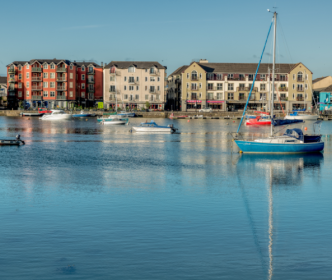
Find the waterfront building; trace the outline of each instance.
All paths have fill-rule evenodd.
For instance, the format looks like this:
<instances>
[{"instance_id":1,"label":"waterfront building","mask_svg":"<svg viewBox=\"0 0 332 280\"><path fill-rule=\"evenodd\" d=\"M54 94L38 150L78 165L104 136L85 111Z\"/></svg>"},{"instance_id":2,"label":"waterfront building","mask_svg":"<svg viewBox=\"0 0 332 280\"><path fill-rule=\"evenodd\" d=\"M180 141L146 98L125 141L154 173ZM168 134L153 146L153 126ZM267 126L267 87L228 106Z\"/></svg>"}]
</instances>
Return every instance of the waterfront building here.
<instances>
[{"instance_id":1,"label":"waterfront building","mask_svg":"<svg viewBox=\"0 0 332 280\"><path fill-rule=\"evenodd\" d=\"M181 94L182 76L183 71L187 69L189 65L185 65L180 67L173 72L173 73L168 76L167 82L168 88L165 107L169 110L181 111L181 102L182 98Z\"/></svg>"},{"instance_id":2,"label":"waterfront building","mask_svg":"<svg viewBox=\"0 0 332 280\"><path fill-rule=\"evenodd\" d=\"M319 92L319 109L320 111L329 110L332 108L332 85L331 85L324 89L320 89Z\"/></svg>"},{"instance_id":3,"label":"waterfront building","mask_svg":"<svg viewBox=\"0 0 332 280\"><path fill-rule=\"evenodd\" d=\"M313 87L313 94L314 104L312 105L316 105L319 101L321 96L320 97L320 92L324 91L326 88L332 85L332 76L327 76L323 77L317 78L312 81ZM322 107L321 105L320 108Z\"/></svg>"},{"instance_id":4,"label":"waterfront building","mask_svg":"<svg viewBox=\"0 0 332 280\"><path fill-rule=\"evenodd\" d=\"M7 66L8 100L7 108L17 108L21 102L24 107L38 107L59 108L69 108L75 105L86 107L90 107L94 106L96 101L102 101L103 94L102 93L103 75L101 66L93 62L80 62L57 59L35 59L28 61L15 61Z\"/></svg>"},{"instance_id":5,"label":"waterfront building","mask_svg":"<svg viewBox=\"0 0 332 280\"><path fill-rule=\"evenodd\" d=\"M117 102L119 108L125 108L127 107L132 109L145 108L148 104L150 109L158 109L163 110L165 103L165 87L166 67L157 62L151 61L112 61L104 67L104 108L115 108L116 102Z\"/></svg>"},{"instance_id":6,"label":"waterfront building","mask_svg":"<svg viewBox=\"0 0 332 280\"><path fill-rule=\"evenodd\" d=\"M5 106L7 102L7 78L6 76L4 77L1 76L0 79L0 104L1 106Z\"/></svg>"},{"instance_id":7,"label":"waterfront building","mask_svg":"<svg viewBox=\"0 0 332 280\"><path fill-rule=\"evenodd\" d=\"M210 63L206 60L201 60L198 62L193 62L181 73L181 107L182 111L191 111L203 108L210 107L215 110L228 111L232 111L243 110L247 100L253 81L257 67L256 63ZM274 110L280 110L289 111L306 108L308 110L312 110L312 73L306 66L301 63L295 64L277 64L275 71L275 81ZM272 90L272 64L261 63L260 67L247 109L258 110L269 109L270 98L268 89Z\"/></svg>"}]
</instances>

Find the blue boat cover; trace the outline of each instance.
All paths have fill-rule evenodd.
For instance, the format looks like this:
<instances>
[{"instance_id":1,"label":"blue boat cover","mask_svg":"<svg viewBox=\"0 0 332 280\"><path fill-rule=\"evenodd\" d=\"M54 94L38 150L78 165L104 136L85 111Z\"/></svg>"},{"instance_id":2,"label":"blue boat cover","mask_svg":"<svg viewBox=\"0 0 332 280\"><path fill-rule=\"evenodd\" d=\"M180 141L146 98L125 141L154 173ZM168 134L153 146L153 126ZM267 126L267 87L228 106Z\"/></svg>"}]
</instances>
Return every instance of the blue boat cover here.
<instances>
[{"instance_id":1,"label":"blue boat cover","mask_svg":"<svg viewBox=\"0 0 332 280\"><path fill-rule=\"evenodd\" d=\"M285 120L277 119L272 119L272 124L273 126L277 126L288 125L296 123L303 122L303 120L293 120L283 119Z\"/></svg>"}]
</instances>

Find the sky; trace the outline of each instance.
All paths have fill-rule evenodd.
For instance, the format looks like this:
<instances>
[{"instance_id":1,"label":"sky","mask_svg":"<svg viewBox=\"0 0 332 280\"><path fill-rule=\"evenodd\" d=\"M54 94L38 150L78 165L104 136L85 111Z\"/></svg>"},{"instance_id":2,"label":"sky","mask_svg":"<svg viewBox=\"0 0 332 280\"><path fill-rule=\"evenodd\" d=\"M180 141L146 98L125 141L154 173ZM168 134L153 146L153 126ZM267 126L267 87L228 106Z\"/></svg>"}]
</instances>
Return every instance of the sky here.
<instances>
[{"instance_id":1,"label":"sky","mask_svg":"<svg viewBox=\"0 0 332 280\"><path fill-rule=\"evenodd\" d=\"M332 60L331 44L332 42L330 13L332 6L332 1L319 0L315 1L282 0L226 1L179 0L157 1L144 0L136 1L69 0L45 1L34 0L1 1L2 38L0 64L0 75L6 75L6 65L16 60L47 59L92 60L100 64L112 61L157 61L166 67L169 75L180 66L189 64L194 60L207 59L211 62L228 62L241 63L258 62L273 15L266 10L275 8L278 13L277 36L277 63L293 63L302 62L312 71L315 78L332 74L331 64ZM270 36L262 62L272 62L272 36Z\"/></svg>"}]
</instances>

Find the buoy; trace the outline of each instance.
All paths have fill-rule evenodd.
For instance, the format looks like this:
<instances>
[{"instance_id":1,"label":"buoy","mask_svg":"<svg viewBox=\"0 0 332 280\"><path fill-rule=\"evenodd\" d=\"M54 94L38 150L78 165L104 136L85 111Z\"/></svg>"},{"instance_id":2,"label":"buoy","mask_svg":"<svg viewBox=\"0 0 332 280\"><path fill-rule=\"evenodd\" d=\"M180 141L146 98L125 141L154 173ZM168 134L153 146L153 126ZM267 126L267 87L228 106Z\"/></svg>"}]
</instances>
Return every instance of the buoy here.
<instances>
[{"instance_id":1,"label":"buoy","mask_svg":"<svg viewBox=\"0 0 332 280\"><path fill-rule=\"evenodd\" d=\"M303 128L306 130L304 131L307 131L307 127Z\"/></svg>"},{"instance_id":2,"label":"buoy","mask_svg":"<svg viewBox=\"0 0 332 280\"><path fill-rule=\"evenodd\" d=\"M235 121L232 122L235 123Z\"/></svg>"},{"instance_id":3,"label":"buoy","mask_svg":"<svg viewBox=\"0 0 332 280\"><path fill-rule=\"evenodd\" d=\"M242 154L243 153L240 149L239 153Z\"/></svg>"},{"instance_id":4,"label":"buoy","mask_svg":"<svg viewBox=\"0 0 332 280\"><path fill-rule=\"evenodd\" d=\"M30 118L27 119L30 120Z\"/></svg>"},{"instance_id":5,"label":"buoy","mask_svg":"<svg viewBox=\"0 0 332 280\"><path fill-rule=\"evenodd\" d=\"M190 120L186 121L189 122L190 122Z\"/></svg>"},{"instance_id":6,"label":"buoy","mask_svg":"<svg viewBox=\"0 0 332 280\"><path fill-rule=\"evenodd\" d=\"M88 119L85 120L88 121Z\"/></svg>"}]
</instances>

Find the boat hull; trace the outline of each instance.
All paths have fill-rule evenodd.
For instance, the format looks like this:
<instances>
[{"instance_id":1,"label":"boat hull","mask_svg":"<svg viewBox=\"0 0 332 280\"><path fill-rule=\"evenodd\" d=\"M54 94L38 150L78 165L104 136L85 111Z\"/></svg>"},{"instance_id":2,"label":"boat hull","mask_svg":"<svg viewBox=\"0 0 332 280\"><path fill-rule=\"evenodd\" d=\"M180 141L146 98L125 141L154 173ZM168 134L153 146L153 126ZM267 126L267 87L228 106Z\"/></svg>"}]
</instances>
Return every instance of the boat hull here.
<instances>
[{"instance_id":1,"label":"boat hull","mask_svg":"<svg viewBox=\"0 0 332 280\"><path fill-rule=\"evenodd\" d=\"M284 118L290 120L317 120L319 116L315 115L302 115L292 116L288 115Z\"/></svg>"},{"instance_id":2,"label":"boat hull","mask_svg":"<svg viewBox=\"0 0 332 280\"><path fill-rule=\"evenodd\" d=\"M319 152L323 151L324 147L324 142L308 143L285 144L283 143L266 143L250 141L235 140L235 142L239 148L241 152L246 153L310 153Z\"/></svg>"},{"instance_id":3,"label":"boat hull","mask_svg":"<svg viewBox=\"0 0 332 280\"><path fill-rule=\"evenodd\" d=\"M44 113L21 113L21 116L38 117L40 117L44 115Z\"/></svg>"},{"instance_id":4,"label":"boat hull","mask_svg":"<svg viewBox=\"0 0 332 280\"><path fill-rule=\"evenodd\" d=\"M61 115L57 116L51 115L45 115L39 119L42 120L68 120L72 118L72 115L68 114L69 115Z\"/></svg>"},{"instance_id":5,"label":"boat hull","mask_svg":"<svg viewBox=\"0 0 332 280\"><path fill-rule=\"evenodd\" d=\"M93 115L89 114L73 114L72 117L77 118L91 117Z\"/></svg>"},{"instance_id":6,"label":"boat hull","mask_svg":"<svg viewBox=\"0 0 332 280\"><path fill-rule=\"evenodd\" d=\"M271 125L271 120L261 121L256 121L255 119L251 119L247 121L246 120L246 125Z\"/></svg>"},{"instance_id":7,"label":"boat hull","mask_svg":"<svg viewBox=\"0 0 332 280\"><path fill-rule=\"evenodd\" d=\"M173 133L175 132L174 129L166 127L165 128L161 127L160 128L156 127L133 127L133 131L134 130L137 132L158 132Z\"/></svg>"},{"instance_id":8,"label":"boat hull","mask_svg":"<svg viewBox=\"0 0 332 280\"><path fill-rule=\"evenodd\" d=\"M108 125L124 125L129 121L127 120L107 120L107 119L103 121L102 120L101 124Z\"/></svg>"}]
</instances>

